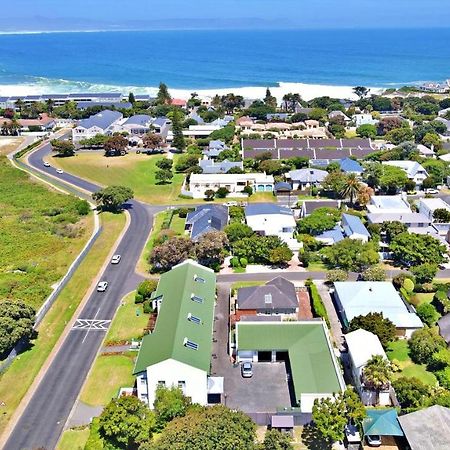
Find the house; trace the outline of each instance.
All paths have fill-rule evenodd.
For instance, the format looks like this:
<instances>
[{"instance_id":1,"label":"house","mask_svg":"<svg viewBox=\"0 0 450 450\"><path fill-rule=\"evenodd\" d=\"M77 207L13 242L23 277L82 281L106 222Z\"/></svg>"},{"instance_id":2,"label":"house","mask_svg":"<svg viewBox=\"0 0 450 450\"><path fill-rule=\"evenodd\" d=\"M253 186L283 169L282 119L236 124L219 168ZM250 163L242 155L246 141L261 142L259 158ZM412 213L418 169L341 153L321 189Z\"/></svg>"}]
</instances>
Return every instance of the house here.
<instances>
[{"instance_id":1,"label":"house","mask_svg":"<svg viewBox=\"0 0 450 450\"><path fill-rule=\"evenodd\" d=\"M205 406L208 402L208 388L212 349L212 334L214 315L216 280L214 272L191 260L187 260L161 275L157 289L151 298L158 311L155 329L152 333L144 336L138 355L133 372L136 377L137 397L151 408L154 404L156 387L160 386L179 387L192 402Z\"/></svg>"},{"instance_id":2,"label":"house","mask_svg":"<svg viewBox=\"0 0 450 450\"><path fill-rule=\"evenodd\" d=\"M296 250L300 249L300 244L297 240L293 238L293 234L296 228L296 222L294 218L292 210L289 208L280 206L274 203L254 203L246 206L245 209L246 224L257 233L266 236L277 236L288 245L291 249Z\"/></svg>"},{"instance_id":3,"label":"house","mask_svg":"<svg viewBox=\"0 0 450 450\"><path fill-rule=\"evenodd\" d=\"M300 217L303 218L308 216L317 209L321 208L325 208L340 209L341 205L341 200L305 200L302 204L300 212Z\"/></svg>"},{"instance_id":4,"label":"house","mask_svg":"<svg viewBox=\"0 0 450 450\"><path fill-rule=\"evenodd\" d=\"M192 174L190 177L190 181L189 185L191 195L195 198L204 198L206 190L216 190L221 187L227 188L231 196L243 196L247 195L243 191L246 186L250 186L254 192L273 192L274 186L274 179L272 175L267 175L264 173L246 173L244 174Z\"/></svg>"},{"instance_id":5,"label":"house","mask_svg":"<svg viewBox=\"0 0 450 450\"><path fill-rule=\"evenodd\" d=\"M422 144L418 144L417 146L417 150L419 151L420 156L427 158L436 158L436 154L434 150L434 149L429 148Z\"/></svg>"},{"instance_id":6,"label":"house","mask_svg":"<svg viewBox=\"0 0 450 450\"><path fill-rule=\"evenodd\" d=\"M394 160L390 161L384 161L383 164L400 168L405 172L409 180L413 180L417 187L421 187L424 180L428 177L428 173L422 166L422 165L415 161L405 161L401 160L399 161Z\"/></svg>"},{"instance_id":7,"label":"house","mask_svg":"<svg viewBox=\"0 0 450 450\"><path fill-rule=\"evenodd\" d=\"M213 161L215 160L205 159L199 159L199 165L202 169L202 173L207 174L215 174L226 173L232 168L237 168L243 170L243 161L236 162L225 160L218 162Z\"/></svg>"},{"instance_id":8,"label":"house","mask_svg":"<svg viewBox=\"0 0 450 450\"><path fill-rule=\"evenodd\" d=\"M435 120L440 122L444 124L447 128L447 129L443 134L443 136L450 136L450 120L446 119L443 117L439 117L435 119Z\"/></svg>"},{"instance_id":9,"label":"house","mask_svg":"<svg viewBox=\"0 0 450 450\"><path fill-rule=\"evenodd\" d=\"M409 204L406 198L406 196L398 195L391 196L387 195L373 195L370 200L370 202L367 206L368 212L374 214L379 214L383 213L387 214L394 213L402 213L406 214L412 212Z\"/></svg>"},{"instance_id":10,"label":"house","mask_svg":"<svg viewBox=\"0 0 450 450\"><path fill-rule=\"evenodd\" d=\"M211 231L221 231L228 223L228 207L221 205L216 205L208 204L199 206L193 211L188 213L186 217L185 228L189 233L192 240L196 241L204 234Z\"/></svg>"},{"instance_id":11,"label":"house","mask_svg":"<svg viewBox=\"0 0 450 450\"><path fill-rule=\"evenodd\" d=\"M183 108L185 108L187 104L187 101L183 99L181 99L173 98L172 100L171 98L170 104L173 106L177 106Z\"/></svg>"},{"instance_id":12,"label":"house","mask_svg":"<svg viewBox=\"0 0 450 450\"><path fill-rule=\"evenodd\" d=\"M443 209L450 212L450 205L441 198L420 198L418 205L418 211L432 221L433 221L433 214L436 209Z\"/></svg>"},{"instance_id":13,"label":"house","mask_svg":"<svg viewBox=\"0 0 450 450\"><path fill-rule=\"evenodd\" d=\"M373 356L378 355L387 360L386 354L377 335L363 329L359 329L345 335L345 339L347 344L350 367L353 380L359 394L364 404L375 406L378 404L385 406L390 405L390 396L389 389L379 392L378 394L364 385L363 376L363 372L366 365Z\"/></svg>"},{"instance_id":14,"label":"house","mask_svg":"<svg viewBox=\"0 0 450 450\"><path fill-rule=\"evenodd\" d=\"M364 170L361 164L355 160L350 158L346 158L339 160L339 164L340 168L341 171L347 174L351 173L359 176L360 175L364 172Z\"/></svg>"},{"instance_id":15,"label":"house","mask_svg":"<svg viewBox=\"0 0 450 450\"><path fill-rule=\"evenodd\" d=\"M409 338L414 331L424 326L412 307L404 302L392 284L393 283L387 282L357 281L359 282L338 282L334 283L334 296L339 314L341 318L343 325L347 328L350 322L354 317L371 313L381 313L395 324L398 336Z\"/></svg>"},{"instance_id":16,"label":"house","mask_svg":"<svg viewBox=\"0 0 450 450\"><path fill-rule=\"evenodd\" d=\"M341 120L346 124L352 121L351 120L344 112L343 112L339 110L334 110L329 113L328 116L329 119L342 118Z\"/></svg>"},{"instance_id":17,"label":"house","mask_svg":"<svg viewBox=\"0 0 450 450\"><path fill-rule=\"evenodd\" d=\"M419 86L419 89L425 92L433 93L444 94L450 91L450 86L448 80L444 83L428 82L424 83Z\"/></svg>"},{"instance_id":18,"label":"house","mask_svg":"<svg viewBox=\"0 0 450 450\"><path fill-rule=\"evenodd\" d=\"M439 333L444 339L447 343L448 344L450 344L450 313L447 313L447 314L443 316L438 320L437 324L439 328Z\"/></svg>"},{"instance_id":19,"label":"house","mask_svg":"<svg viewBox=\"0 0 450 450\"><path fill-rule=\"evenodd\" d=\"M399 221L404 224L408 227L409 231L417 231L415 229L421 229L428 228L431 224L432 220L427 217L426 215L419 213L408 212L404 213L400 212L395 212L393 213L371 213L367 214L367 219L369 224L381 224L385 222Z\"/></svg>"},{"instance_id":20,"label":"house","mask_svg":"<svg viewBox=\"0 0 450 450\"><path fill-rule=\"evenodd\" d=\"M374 119L371 114L367 113L359 113L361 114L356 114L354 115L355 125L357 127L359 127L363 125L376 125L378 122L378 120Z\"/></svg>"},{"instance_id":21,"label":"house","mask_svg":"<svg viewBox=\"0 0 450 450\"><path fill-rule=\"evenodd\" d=\"M342 217L341 222L335 226L332 230L328 230L315 237L315 239L327 245L332 245L346 238L355 239L360 240L367 243L370 237L370 233L364 225L359 217L349 214L343 214Z\"/></svg>"},{"instance_id":22,"label":"house","mask_svg":"<svg viewBox=\"0 0 450 450\"><path fill-rule=\"evenodd\" d=\"M314 186L320 185L327 176L328 172L323 170L308 168L304 168L302 169L294 170L286 174L286 178L291 180L292 186L294 190L302 190L309 187Z\"/></svg>"},{"instance_id":23,"label":"house","mask_svg":"<svg viewBox=\"0 0 450 450\"><path fill-rule=\"evenodd\" d=\"M20 125L22 131L50 131L56 127L56 121L54 118L50 117L45 113L39 115L38 119L19 119L18 122Z\"/></svg>"},{"instance_id":24,"label":"house","mask_svg":"<svg viewBox=\"0 0 450 450\"><path fill-rule=\"evenodd\" d=\"M134 115L126 119L120 126L120 131L125 131L132 135L143 135L147 133L151 130L151 125L154 119L150 115L140 114L138 115Z\"/></svg>"},{"instance_id":25,"label":"house","mask_svg":"<svg viewBox=\"0 0 450 450\"><path fill-rule=\"evenodd\" d=\"M77 104L77 109L82 111L94 107L99 107L115 109L132 109L133 105L129 102L104 101L93 102L91 101L78 101Z\"/></svg>"},{"instance_id":26,"label":"house","mask_svg":"<svg viewBox=\"0 0 450 450\"><path fill-rule=\"evenodd\" d=\"M219 140L211 140L208 145L208 148L202 152L203 154L204 155L210 159L213 159L219 156L222 151L225 150L229 149L229 147L223 141Z\"/></svg>"},{"instance_id":27,"label":"house","mask_svg":"<svg viewBox=\"0 0 450 450\"><path fill-rule=\"evenodd\" d=\"M293 390L292 394L294 406L299 406L302 413L311 413L315 399L326 398L331 398L333 394L345 391L345 385L331 345L326 324L321 320L313 320L309 321L259 322L239 321L236 325L236 351L237 361L269 362L286 361L289 366L289 378L292 382Z\"/></svg>"},{"instance_id":28,"label":"house","mask_svg":"<svg viewBox=\"0 0 450 450\"><path fill-rule=\"evenodd\" d=\"M384 437L403 437L404 433L399 423L399 419L397 411L395 408L384 408L382 409L366 408L366 416L363 420L362 427L365 436L380 436L382 445L389 444L382 448L388 448L392 446L392 439L389 443L384 443ZM394 446L398 448L397 445Z\"/></svg>"},{"instance_id":29,"label":"house","mask_svg":"<svg viewBox=\"0 0 450 450\"><path fill-rule=\"evenodd\" d=\"M106 110L79 121L77 125L72 131L72 138L74 143L77 143L82 140L91 138L98 134L108 134L113 128L123 117L121 113L117 111Z\"/></svg>"},{"instance_id":30,"label":"house","mask_svg":"<svg viewBox=\"0 0 450 450\"><path fill-rule=\"evenodd\" d=\"M398 420L411 450L445 450L450 448L450 409L439 405L435 405L430 407L400 416Z\"/></svg>"},{"instance_id":31,"label":"house","mask_svg":"<svg viewBox=\"0 0 450 450\"><path fill-rule=\"evenodd\" d=\"M261 286L245 287L238 289L236 305L236 314L239 316L244 315L248 316L263 315L294 315L298 312L299 304L295 287L291 282L282 277L278 277Z\"/></svg>"}]
</instances>

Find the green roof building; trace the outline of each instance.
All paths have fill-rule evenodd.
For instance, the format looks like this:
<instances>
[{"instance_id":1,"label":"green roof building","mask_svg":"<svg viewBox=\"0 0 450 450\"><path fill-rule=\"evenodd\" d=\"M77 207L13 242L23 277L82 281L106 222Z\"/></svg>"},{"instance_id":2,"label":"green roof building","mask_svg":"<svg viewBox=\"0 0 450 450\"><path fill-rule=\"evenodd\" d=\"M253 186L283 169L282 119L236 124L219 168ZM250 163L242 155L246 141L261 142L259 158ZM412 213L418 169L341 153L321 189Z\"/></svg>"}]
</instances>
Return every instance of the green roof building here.
<instances>
[{"instance_id":1,"label":"green roof building","mask_svg":"<svg viewBox=\"0 0 450 450\"><path fill-rule=\"evenodd\" d=\"M255 362L263 360L274 361L285 358L287 352L295 397L303 412L311 412L314 399L330 396L334 393L343 391L345 387L339 367L336 361L330 341L327 329L323 321L313 320L311 321L287 322L238 322L236 326L236 334L237 356L239 361L246 361L250 360Z\"/></svg>"},{"instance_id":2,"label":"green roof building","mask_svg":"<svg viewBox=\"0 0 450 450\"><path fill-rule=\"evenodd\" d=\"M137 380L138 397L152 408L157 385L178 386L196 403L207 404L207 387L211 361L213 324L215 300L216 278L213 271L191 260L187 260L162 275L152 298L158 309L158 315L155 328L152 334L144 336L134 370Z\"/></svg>"}]
</instances>

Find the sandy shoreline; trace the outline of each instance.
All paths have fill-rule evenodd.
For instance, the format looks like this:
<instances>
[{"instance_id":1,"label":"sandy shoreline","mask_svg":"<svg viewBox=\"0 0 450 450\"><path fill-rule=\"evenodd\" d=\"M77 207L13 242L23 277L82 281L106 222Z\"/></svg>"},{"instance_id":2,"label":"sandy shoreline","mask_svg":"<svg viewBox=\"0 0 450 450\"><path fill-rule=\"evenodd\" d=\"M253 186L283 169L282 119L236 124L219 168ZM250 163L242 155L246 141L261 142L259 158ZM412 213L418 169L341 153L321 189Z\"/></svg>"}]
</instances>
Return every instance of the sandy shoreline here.
<instances>
[{"instance_id":1,"label":"sandy shoreline","mask_svg":"<svg viewBox=\"0 0 450 450\"><path fill-rule=\"evenodd\" d=\"M337 98L355 99L357 98L352 91L353 86L336 86L300 83L289 83L281 82L276 86L269 89L279 102L286 93L299 93L304 100L310 100L317 97L326 96ZM80 88L74 88L69 81L65 86L46 85L45 83L40 83L13 85L0 85L0 97L5 96L17 96L47 94L55 94L80 92ZM170 89L171 95L175 98L186 99L190 98L190 93L195 92L200 96L206 96L223 95L231 92L237 95L241 95L245 98L255 99L265 97L266 87L235 87L233 88L197 89ZM157 88L152 87L119 86L105 85L93 85L82 91L95 93L102 92L121 92L125 94L132 91L136 94L143 94L156 95ZM371 88L371 93L377 94L384 90L381 88Z\"/></svg>"}]
</instances>

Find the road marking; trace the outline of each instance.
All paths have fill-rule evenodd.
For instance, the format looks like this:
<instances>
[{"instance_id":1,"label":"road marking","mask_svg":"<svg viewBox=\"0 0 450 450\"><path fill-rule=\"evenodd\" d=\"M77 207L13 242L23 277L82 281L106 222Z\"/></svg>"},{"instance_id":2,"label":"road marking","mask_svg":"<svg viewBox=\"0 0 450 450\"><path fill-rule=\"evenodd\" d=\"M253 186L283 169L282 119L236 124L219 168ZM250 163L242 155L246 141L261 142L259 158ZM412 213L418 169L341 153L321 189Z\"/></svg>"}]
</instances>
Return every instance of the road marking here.
<instances>
[{"instance_id":1,"label":"road marking","mask_svg":"<svg viewBox=\"0 0 450 450\"><path fill-rule=\"evenodd\" d=\"M77 319L72 328L74 330L107 330L111 321L111 320L86 319L85 319Z\"/></svg>"},{"instance_id":2,"label":"road marking","mask_svg":"<svg viewBox=\"0 0 450 450\"><path fill-rule=\"evenodd\" d=\"M96 319L100 311L100 308L99 308L96 313L90 324L89 328L88 328L85 336L82 341L82 343L84 343L89 333L89 332L92 328L92 324Z\"/></svg>"}]
</instances>

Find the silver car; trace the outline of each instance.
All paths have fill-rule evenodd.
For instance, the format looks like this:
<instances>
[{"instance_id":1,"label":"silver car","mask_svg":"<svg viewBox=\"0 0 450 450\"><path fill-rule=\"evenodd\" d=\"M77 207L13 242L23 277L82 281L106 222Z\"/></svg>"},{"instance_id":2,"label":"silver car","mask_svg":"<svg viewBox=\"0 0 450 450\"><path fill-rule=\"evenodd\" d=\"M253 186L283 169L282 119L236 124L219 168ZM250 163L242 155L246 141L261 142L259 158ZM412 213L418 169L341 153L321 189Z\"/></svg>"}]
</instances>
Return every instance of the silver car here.
<instances>
[{"instance_id":1,"label":"silver car","mask_svg":"<svg viewBox=\"0 0 450 450\"><path fill-rule=\"evenodd\" d=\"M100 292L105 292L108 286L108 282L106 281L102 281L98 283L97 287L97 291Z\"/></svg>"},{"instance_id":2,"label":"silver car","mask_svg":"<svg viewBox=\"0 0 450 450\"><path fill-rule=\"evenodd\" d=\"M243 378L250 378L253 376L252 363L250 362L243 362L241 365L241 373Z\"/></svg>"},{"instance_id":3,"label":"silver car","mask_svg":"<svg viewBox=\"0 0 450 450\"><path fill-rule=\"evenodd\" d=\"M119 264L121 260L121 255L114 255L111 260L111 264Z\"/></svg>"}]
</instances>

